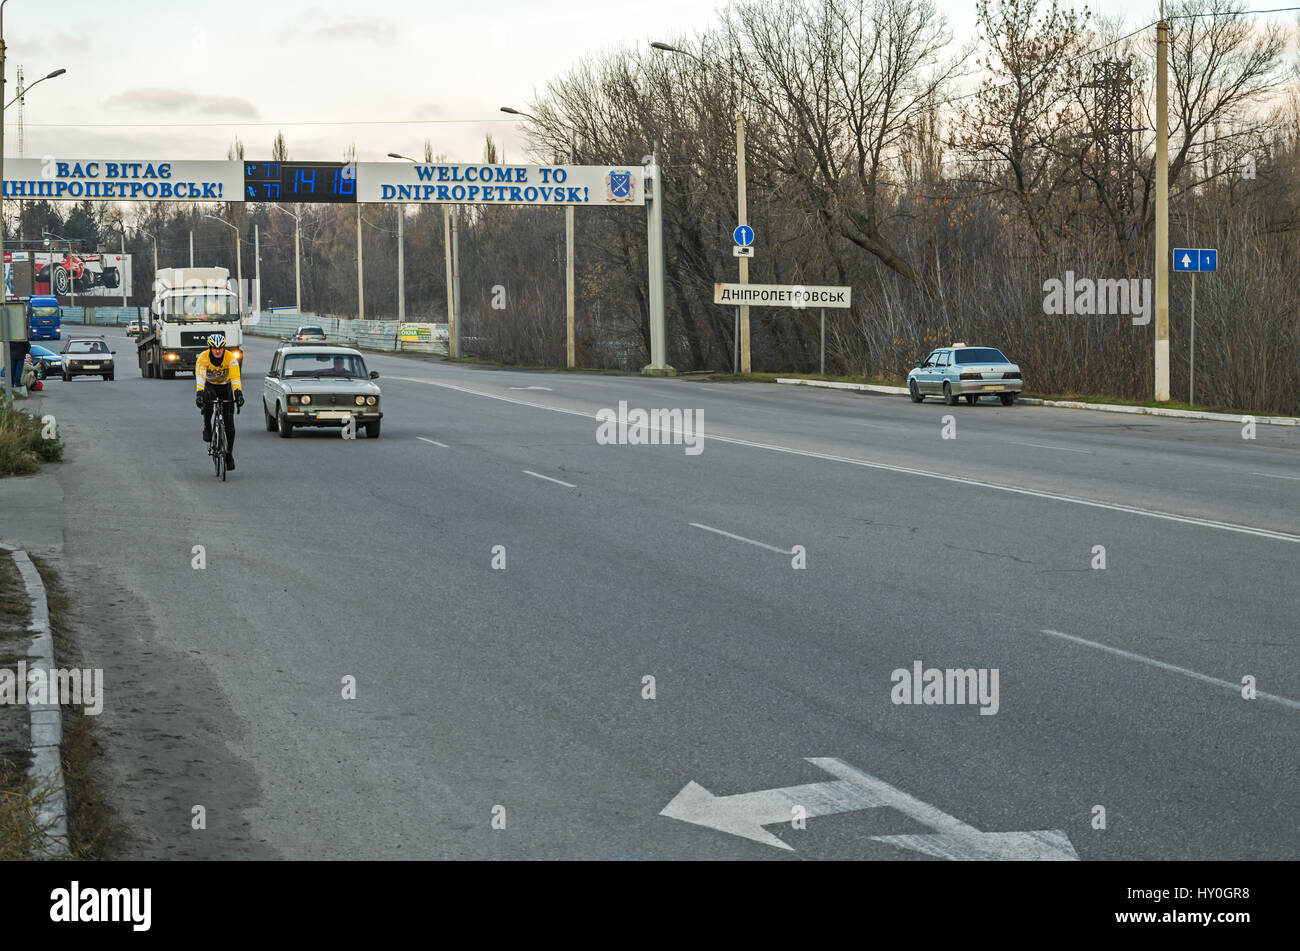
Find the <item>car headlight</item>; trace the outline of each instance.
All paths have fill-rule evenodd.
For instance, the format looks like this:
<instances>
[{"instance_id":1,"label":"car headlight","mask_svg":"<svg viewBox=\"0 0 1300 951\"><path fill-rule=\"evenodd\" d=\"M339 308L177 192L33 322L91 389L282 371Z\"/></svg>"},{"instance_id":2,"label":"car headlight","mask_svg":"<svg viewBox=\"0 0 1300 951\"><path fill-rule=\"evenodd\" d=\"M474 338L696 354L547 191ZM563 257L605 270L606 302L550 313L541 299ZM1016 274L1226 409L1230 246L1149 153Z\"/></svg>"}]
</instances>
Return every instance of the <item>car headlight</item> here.
<instances>
[{"instance_id":1,"label":"car headlight","mask_svg":"<svg viewBox=\"0 0 1300 951\"><path fill-rule=\"evenodd\" d=\"M301 404L306 405L311 403L311 397L308 395L304 395L300 397Z\"/></svg>"},{"instance_id":2,"label":"car headlight","mask_svg":"<svg viewBox=\"0 0 1300 951\"><path fill-rule=\"evenodd\" d=\"M365 397L359 395L355 397L355 405L360 406L365 405Z\"/></svg>"},{"instance_id":3,"label":"car headlight","mask_svg":"<svg viewBox=\"0 0 1300 951\"><path fill-rule=\"evenodd\" d=\"M371 396L366 398L367 405L373 406L377 404L377 397Z\"/></svg>"}]
</instances>

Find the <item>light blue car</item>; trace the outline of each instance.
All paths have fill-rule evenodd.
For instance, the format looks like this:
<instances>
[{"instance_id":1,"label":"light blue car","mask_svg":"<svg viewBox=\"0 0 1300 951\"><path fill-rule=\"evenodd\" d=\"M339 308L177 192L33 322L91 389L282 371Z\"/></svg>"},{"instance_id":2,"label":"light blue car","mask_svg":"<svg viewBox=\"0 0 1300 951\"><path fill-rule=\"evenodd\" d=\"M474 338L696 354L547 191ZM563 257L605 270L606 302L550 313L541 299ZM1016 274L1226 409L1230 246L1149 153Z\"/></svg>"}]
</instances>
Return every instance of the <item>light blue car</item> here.
<instances>
[{"instance_id":1,"label":"light blue car","mask_svg":"<svg viewBox=\"0 0 1300 951\"><path fill-rule=\"evenodd\" d=\"M969 405L975 405L982 395L997 395L1004 406L1011 406L1023 388L1022 375L1019 366L1009 361L999 349L988 347L969 347L964 344L934 350L908 373L908 388L913 402L921 403L927 395L942 396L947 405L955 405L963 395Z\"/></svg>"}]
</instances>

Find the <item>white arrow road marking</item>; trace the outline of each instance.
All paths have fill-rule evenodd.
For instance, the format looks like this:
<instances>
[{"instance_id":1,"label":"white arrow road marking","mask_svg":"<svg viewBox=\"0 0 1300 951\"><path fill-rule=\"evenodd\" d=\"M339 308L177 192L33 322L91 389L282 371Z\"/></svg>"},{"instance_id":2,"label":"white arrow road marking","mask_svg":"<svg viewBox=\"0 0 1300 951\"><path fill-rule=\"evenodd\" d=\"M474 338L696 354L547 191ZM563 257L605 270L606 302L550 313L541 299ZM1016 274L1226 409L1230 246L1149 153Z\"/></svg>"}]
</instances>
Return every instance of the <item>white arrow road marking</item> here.
<instances>
[{"instance_id":1,"label":"white arrow road marking","mask_svg":"<svg viewBox=\"0 0 1300 951\"><path fill-rule=\"evenodd\" d=\"M935 834L888 836L873 836L873 840L952 860L1077 860L1078 856L1063 830L1027 832L984 833L874 777L835 758L807 758L809 762L839 778L833 781L718 797L692 781L661 811L660 815L711 828L790 851L792 847L764 829L764 825L791 822L794 807L802 806L809 818L871 808L890 807L935 830Z\"/></svg>"}]
</instances>

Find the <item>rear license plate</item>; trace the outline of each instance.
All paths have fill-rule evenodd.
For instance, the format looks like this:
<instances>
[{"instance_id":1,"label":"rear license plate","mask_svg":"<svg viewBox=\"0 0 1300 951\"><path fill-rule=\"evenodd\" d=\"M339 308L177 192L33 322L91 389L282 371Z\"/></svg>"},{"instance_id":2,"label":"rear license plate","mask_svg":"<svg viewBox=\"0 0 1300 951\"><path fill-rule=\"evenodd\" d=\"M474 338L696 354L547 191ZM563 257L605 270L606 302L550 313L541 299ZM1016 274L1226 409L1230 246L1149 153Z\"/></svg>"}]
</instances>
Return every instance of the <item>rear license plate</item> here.
<instances>
[{"instance_id":1,"label":"rear license plate","mask_svg":"<svg viewBox=\"0 0 1300 951\"><path fill-rule=\"evenodd\" d=\"M982 387L986 391L995 390L999 390L1003 388L1003 386L999 384L997 385L986 385Z\"/></svg>"},{"instance_id":2,"label":"rear license plate","mask_svg":"<svg viewBox=\"0 0 1300 951\"><path fill-rule=\"evenodd\" d=\"M79 369L90 370L95 370L99 369L99 364L84 364L79 367Z\"/></svg>"}]
</instances>

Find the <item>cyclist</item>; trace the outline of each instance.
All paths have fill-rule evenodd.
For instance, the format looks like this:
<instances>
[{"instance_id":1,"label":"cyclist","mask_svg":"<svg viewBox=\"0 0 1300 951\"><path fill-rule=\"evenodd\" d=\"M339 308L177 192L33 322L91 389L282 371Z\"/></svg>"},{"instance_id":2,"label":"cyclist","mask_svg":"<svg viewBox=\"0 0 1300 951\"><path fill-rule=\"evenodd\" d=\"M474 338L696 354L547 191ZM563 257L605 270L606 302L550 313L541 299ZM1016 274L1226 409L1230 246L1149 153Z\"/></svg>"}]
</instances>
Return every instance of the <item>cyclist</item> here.
<instances>
[{"instance_id":1,"label":"cyclist","mask_svg":"<svg viewBox=\"0 0 1300 951\"><path fill-rule=\"evenodd\" d=\"M244 403L238 360L234 354L226 350L224 333L216 332L207 337L208 348L197 358L195 371L196 387L196 404L202 411L204 424L203 431L203 441L210 442L212 438L211 420L213 413L213 400L219 398L236 403L241 409ZM228 470L234 470L233 447L235 435L234 408L229 401L222 406L224 426L227 438L225 465Z\"/></svg>"}]
</instances>

